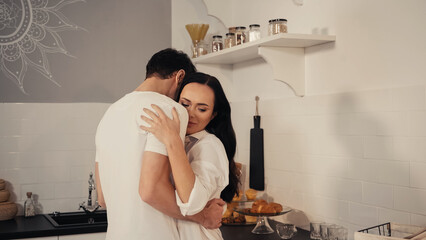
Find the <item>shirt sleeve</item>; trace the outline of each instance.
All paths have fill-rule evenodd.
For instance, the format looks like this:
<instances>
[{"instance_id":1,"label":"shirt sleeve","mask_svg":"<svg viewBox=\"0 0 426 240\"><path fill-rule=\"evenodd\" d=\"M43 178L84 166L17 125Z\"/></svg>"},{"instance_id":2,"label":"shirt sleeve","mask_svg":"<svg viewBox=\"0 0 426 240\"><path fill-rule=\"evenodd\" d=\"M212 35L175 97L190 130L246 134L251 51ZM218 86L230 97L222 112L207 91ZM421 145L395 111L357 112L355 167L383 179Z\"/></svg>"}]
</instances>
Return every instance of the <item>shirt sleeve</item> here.
<instances>
[{"instance_id":1,"label":"shirt sleeve","mask_svg":"<svg viewBox=\"0 0 426 240\"><path fill-rule=\"evenodd\" d=\"M168 156L167 150L165 145L155 137L155 135L139 128L139 134L146 134L146 142L144 151L148 151L158 153L163 155ZM183 112L178 110L178 114L180 121L180 136L183 142L185 136L188 117L185 108ZM172 111L173 105L165 103L154 103L161 108L166 115L170 118L172 118ZM146 122L142 120L140 116L143 115L149 117L143 110L137 112L136 119L138 126L150 126ZM155 110L149 105L148 109L155 112ZM182 107L179 105L174 106L178 109L182 110L176 106Z\"/></svg>"},{"instance_id":2,"label":"shirt sleeve","mask_svg":"<svg viewBox=\"0 0 426 240\"><path fill-rule=\"evenodd\" d=\"M195 182L188 201L186 204L182 202L176 191L175 191L177 202L177 204L180 208L182 215L193 215L203 210L208 201L216 196L220 196L220 192L228 185L228 162L225 151L215 147L216 144L200 143L195 145L191 150L191 152L195 152L191 165L195 175Z\"/></svg>"}]
</instances>

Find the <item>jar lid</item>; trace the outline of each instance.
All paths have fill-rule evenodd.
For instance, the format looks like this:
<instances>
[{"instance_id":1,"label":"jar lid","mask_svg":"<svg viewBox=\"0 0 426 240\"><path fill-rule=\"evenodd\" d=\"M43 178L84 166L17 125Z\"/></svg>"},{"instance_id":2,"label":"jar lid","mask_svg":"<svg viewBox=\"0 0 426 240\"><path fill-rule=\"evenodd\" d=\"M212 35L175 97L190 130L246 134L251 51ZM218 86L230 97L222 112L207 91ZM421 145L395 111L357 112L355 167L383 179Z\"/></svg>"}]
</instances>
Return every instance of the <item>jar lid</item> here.
<instances>
[{"instance_id":1,"label":"jar lid","mask_svg":"<svg viewBox=\"0 0 426 240\"><path fill-rule=\"evenodd\" d=\"M258 24L253 24L249 25L249 27L260 27L260 25Z\"/></svg>"},{"instance_id":2,"label":"jar lid","mask_svg":"<svg viewBox=\"0 0 426 240\"><path fill-rule=\"evenodd\" d=\"M222 36L220 35L213 35L213 38L222 38Z\"/></svg>"},{"instance_id":3,"label":"jar lid","mask_svg":"<svg viewBox=\"0 0 426 240\"><path fill-rule=\"evenodd\" d=\"M236 30L240 29L245 30L247 28L243 26L239 26L235 28L237 29Z\"/></svg>"},{"instance_id":4,"label":"jar lid","mask_svg":"<svg viewBox=\"0 0 426 240\"><path fill-rule=\"evenodd\" d=\"M231 32L230 33L226 33L226 36L234 36L236 34Z\"/></svg>"},{"instance_id":5,"label":"jar lid","mask_svg":"<svg viewBox=\"0 0 426 240\"><path fill-rule=\"evenodd\" d=\"M276 22L287 22L287 19L273 19L269 20L269 23Z\"/></svg>"}]
</instances>

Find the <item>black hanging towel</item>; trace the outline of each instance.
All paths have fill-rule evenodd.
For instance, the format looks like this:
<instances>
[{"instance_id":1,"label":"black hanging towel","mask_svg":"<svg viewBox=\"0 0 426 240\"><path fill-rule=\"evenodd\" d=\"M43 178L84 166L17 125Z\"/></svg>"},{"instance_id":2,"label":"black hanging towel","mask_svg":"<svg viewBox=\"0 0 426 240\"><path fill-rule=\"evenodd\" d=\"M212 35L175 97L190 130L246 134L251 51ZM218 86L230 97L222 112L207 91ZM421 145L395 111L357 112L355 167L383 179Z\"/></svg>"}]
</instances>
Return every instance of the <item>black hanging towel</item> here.
<instances>
[{"instance_id":1,"label":"black hanging towel","mask_svg":"<svg viewBox=\"0 0 426 240\"><path fill-rule=\"evenodd\" d=\"M263 134L263 130L260 126L260 122L261 118L258 112L258 104L259 98L257 95L255 99L256 101L256 115L253 117L254 121L254 127L250 131L250 180L249 182L250 188L261 191L265 190L264 189L264 149Z\"/></svg>"}]
</instances>

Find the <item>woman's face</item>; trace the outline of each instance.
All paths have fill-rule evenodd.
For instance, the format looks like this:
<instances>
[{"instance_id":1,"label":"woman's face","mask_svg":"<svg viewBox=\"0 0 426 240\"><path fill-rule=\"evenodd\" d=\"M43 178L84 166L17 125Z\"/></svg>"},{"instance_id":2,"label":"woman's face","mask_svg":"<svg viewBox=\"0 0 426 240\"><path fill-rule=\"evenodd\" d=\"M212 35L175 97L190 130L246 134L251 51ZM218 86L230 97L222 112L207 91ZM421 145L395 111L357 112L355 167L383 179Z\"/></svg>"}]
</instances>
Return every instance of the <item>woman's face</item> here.
<instances>
[{"instance_id":1,"label":"woman's face","mask_svg":"<svg viewBox=\"0 0 426 240\"><path fill-rule=\"evenodd\" d=\"M189 117L189 120L186 134L188 135L204 130L210 121L214 118L215 114L213 113L215 97L213 90L209 86L197 83L188 83L183 89L180 96L179 103L187 109Z\"/></svg>"}]
</instances>

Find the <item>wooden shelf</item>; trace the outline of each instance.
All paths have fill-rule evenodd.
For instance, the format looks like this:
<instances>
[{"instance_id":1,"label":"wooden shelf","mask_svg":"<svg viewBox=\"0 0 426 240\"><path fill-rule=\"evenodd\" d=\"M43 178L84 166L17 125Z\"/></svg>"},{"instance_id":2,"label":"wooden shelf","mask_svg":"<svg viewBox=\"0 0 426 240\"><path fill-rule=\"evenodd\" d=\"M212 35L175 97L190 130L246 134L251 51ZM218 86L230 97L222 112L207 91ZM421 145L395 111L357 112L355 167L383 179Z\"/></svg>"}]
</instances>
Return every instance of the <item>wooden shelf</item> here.
<instances>
[{"instance_id":1,"label":"wooden shelf","mask_svg":"<svg viewBox=\"0 0 426 240\"><path fill-rule=\"evenodd\" d=\"M212 53L193 59L193 63L212 64L233 64L261 57L258 52L258 47L275 47L298 48L304 48L335 41L335 36L327 35L294 34L284 33L266 37L259 40L238 45L231 48L221 50L221 51Z\"/></svg>"},{"instance_id":2,"label":"wooden shelf","mask_svg":"<svg viewBox=\"0 0 426 240\"><path fill-rule=\"evenodd\" d=\"M327 43L335 41L335 36L327 35L295 34L284 33L266 37L256 41L246 43L216 52L201 56L192 60L195 64L208 65L230 65L262 57L266 62L272 66L274 79L281 81L289 85L297 96L305 96L305 80L304 76L305 68L304 62L305 48Z\"/></svg>"}]
</instances>

